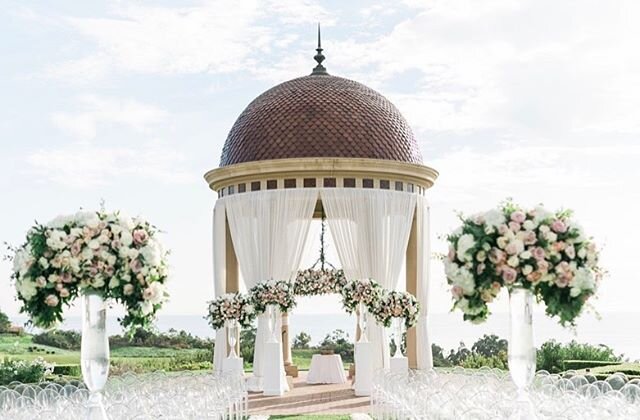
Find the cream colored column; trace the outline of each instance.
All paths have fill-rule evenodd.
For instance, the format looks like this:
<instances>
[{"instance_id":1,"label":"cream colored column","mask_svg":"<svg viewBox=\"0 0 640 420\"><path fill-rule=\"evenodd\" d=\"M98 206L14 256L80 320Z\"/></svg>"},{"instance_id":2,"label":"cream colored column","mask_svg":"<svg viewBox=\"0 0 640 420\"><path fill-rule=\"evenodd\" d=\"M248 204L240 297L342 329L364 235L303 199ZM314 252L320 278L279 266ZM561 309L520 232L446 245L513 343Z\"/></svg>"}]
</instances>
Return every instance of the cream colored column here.
<instances>
[{"instance_id":1,"label":"cream colored column","mask_svg":"<svg viewBox=\"0 0 640 420\"><path fill-rule=\"evenodd\" d=\"M229 226L228 218L225 218L225 232L226 250L225 254L226 280L225 278L226 293L233 293L239 291L239 279L238 262L233 243ZM236 339L236 353L240 355L240 342L239 335ZM229 347L227 344L227 352L229 351Z\"/></svg>"},{"instance_id":2,"label":"cream colored column","mask_svg":"<svg viewBox=\"0 0 640 420\"><path fill-rule=\"evenodd\" d=\"M226 219L225 206L223 200L218 200L215 205L213 215L213 262L214 284L214 296L217 297L226 293L226 226L225 228ZM214 354L213 362L216 372L222 372L223 366L223 361L226 357L228 353L228 349L226 337L226 328L221 328L216 331Z\"/></svg>"},{"instance_id":3,"label":"cream colored column","mask_svg":"<svg viewBox=\"0 0 640 420\"><path fill-rule=\"evenodd\" d=\"M287 376L298 377L298 367L292 363L292 357L291 344L289 334L289 317L288 313L283 313L281 317L282 329L282 337L283 359L285 371Z\"/></svg>"},{"instance_id":4,"label":"cream colored column","mask_svg":"<svg viewBox=\"0 0 640 420\"><path fill-rule=\"evenodd\" d=\"M418 207L416 212L417 216L416 222L417 230L417 297L422 308L418 324L415 329L417 330L416 338L417 360L417 365L418 369L433 369L433 358L431 344L429 337L428 321L430 270L431 253L430 248L430 211L427 199L423 196L419 196L417 202Z\"/></svg>"},{"instance_id":5,"label":"cream colored column","mask_svg":"<svg viewBox=\"0 0 640 420\"><path fill-rule=\"evenodd\" d=\"M413 218L410 233L406 254L406 291L418 297L418 273L417 269L418 265L418 243L417 216L416 211ZM406 337L406 354L409 363L409 367L413 369L417 369L417 347L416 328L412 327L407 330Z\"/></svg>"}]
</instances>

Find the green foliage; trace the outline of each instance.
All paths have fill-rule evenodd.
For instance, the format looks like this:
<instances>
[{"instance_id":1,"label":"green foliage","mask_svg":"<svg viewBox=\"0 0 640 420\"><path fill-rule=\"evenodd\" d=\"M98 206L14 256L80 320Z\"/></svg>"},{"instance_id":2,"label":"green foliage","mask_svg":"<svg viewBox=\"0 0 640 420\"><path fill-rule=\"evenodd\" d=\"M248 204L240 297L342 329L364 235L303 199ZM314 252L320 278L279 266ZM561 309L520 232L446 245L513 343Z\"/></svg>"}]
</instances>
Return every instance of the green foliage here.
<instances>
[{"instance_id":1,"label":"green foliage","mask_svg":"<svg viewBox=\"0 0 640 420\"><path fill-rule=\"evenodd\" d=\"M75 377L80 377L82 373L81 372L81 368L79 364L56 364L53 368L53 374L58 375L70 376Z\"/></svg>"},{"instance_id":2,"label":"green foliage","mask_svg":"<svg viewBox=\"0 0 640 420\"><path fill-rule=\"evenodd\" d=\"M114 348L135 346L177 349L209 349L213 347L213 340L197 337L183 330L178 331L174 329L170 329L167 333L159 333L150 331L143 329L136 329L130 338L127 334L126 336L116 335L109 337L110 346Z\"/></svg>"},{"instance_id":3,"label":"green foliage","mask_svg":"<svg viewBox=\"0 0 640 420\"><path fill-rule=\"evenodd\" d=\"M0 310L0 333L7 332L11 325L9 318L5 313Z\"/></svg>"},{"instance_id":4,"label":"green foliage","mask_svg":"<svg viewBox=\"0 0 640 420\"><path fill-rule=\"evenodd\" d=\"M491 335L485 335L473 344L472 348L472 352L487 358L496 357L502 353L506 354L508 349L508 344L507 340L500 338L492 333Z\"/></svg>"},{"instance_id":5,"label":"green foliage","mask_svg":"<svg viewBox=\"0 0 640 420\"><path fill-rule=\"evenodd\" d=\"M621 361L621 357L616 355L611 348L603 345L596 346L588 344L580 344L574 340L567 344L561 344L554 340L544 342L537 352L537 370L546 370L552 373L558 373L564 371L564 360L583 360L594 361L617 362Z\"/></svg>"},{"instance_id":6,"label":"green foliage","mask_svg":"<svg viewBox=\"0 0 640 420\"><path fill-rule=\"evenodd\" d=\"M331 334L327 334L319 346L320 348L333 350L333 352L340 355L344 362L353 362L354 350L354 344L346 333L340 329L336 329Z\"/></svg>"},{"instance_id":7,"label":"green foliage","mask_svg":"<svg viewBox=\"0 0 640 420\"><path fill-rule=\"evenodd\" d=\"M462 366L466 368L479 369L477 368L485 367L496 368L506 370L508 367L507 360L507 356L506 352L502 352L498 354L491 356L485 356L481 354L472 353L465 358L462 362Z\"/></svg>"},{"instance_id":8,"label":"green foliage","mask_svg":"<svg viewBox=\"0 0 640 420\"><path fill-rule=\"evenodd\" d=\"M307 333L303 331L298 334L294 339L293 344L293 348L298 349L307 349L309 348L312 337Z\"/></svg>"},{"instance_id":9,"label":"green foliage","mask_svg":"<svg viewBox=\"0 0 640 420\"><path fill-rule=\"evenodd\" d=\"M432 352L434 367L448 367L452 365L447 359L444 354L444 349L433 342L432 347Z\"/></svg>"},{"instance_id":10,"label":"green foliage","mask_svg":"<svg viewBox=\"0 0 640 420\"><path fill-rule=\"evenodd\" d=\"M633 376L640 377L640 363L623 363L619 364L615 364L606 366L597 367L590 369L590 373L595 374L599 379L602 376L607 376L616 373L623 373L628 376Z\"/></svg>"},{"instance_id":11,"label":"green foliage","mask_svg":"<svg viewBox=\"0 0 640 420\"><path fill-rule=\"evenodd\" d=\"M253 357L255 346L255 342L257 330L254 324L249 328L245 328L241 330L240 337L240 357L242 357L245 363L248 362L253 362Z\"/></svg>"},{"instance_id":12,"label":"green foliage","mask_svg":"<svg viewBox=\"0 0 640 420\"><path fill-rule=\"evenodd\" d=\"M463 342L460 342L459 346L457 351L451 350L450 354L447 356L447 360L450 365L455 366L462 366L465 359L471 355L471 351L467 348Z\"/></svg>"},{"instance_id":13,"label":"green foliage","mask_svg":"<svg viewBox=\"0 0 640 420\"><path fill-rule=\"evenodd\" d=\"M617 365L621 365L623 362L600 361L584 360L563 360L563 371L571 370L590 369L597 367Z\"/></svg>"},{"instance_id":14,"label":"green foliage","mask_svg":"<svg viewBox=\"0 0 640 420\"><path fill-rule=\"evenodd\" d=\"M81 336L79 332L70 330L67 331L63 330L54 330L52 331L47 331L33 336L33 343L54 347L67 350L80 350L81 344Z\"/></svg>"},{"instance_id":15,"label":"green foliage","mask_svg":"<svg viewBox=\"0 0 640 420\"><path fill-rule=\"evenodd\" d=\"M14 381L17 381L23 383L36 383L41 381L49 371L50 368L41 358L33 361L13 360L6 358L0 363L0 385L6 385Z\"/></svg>"}]
</instances>

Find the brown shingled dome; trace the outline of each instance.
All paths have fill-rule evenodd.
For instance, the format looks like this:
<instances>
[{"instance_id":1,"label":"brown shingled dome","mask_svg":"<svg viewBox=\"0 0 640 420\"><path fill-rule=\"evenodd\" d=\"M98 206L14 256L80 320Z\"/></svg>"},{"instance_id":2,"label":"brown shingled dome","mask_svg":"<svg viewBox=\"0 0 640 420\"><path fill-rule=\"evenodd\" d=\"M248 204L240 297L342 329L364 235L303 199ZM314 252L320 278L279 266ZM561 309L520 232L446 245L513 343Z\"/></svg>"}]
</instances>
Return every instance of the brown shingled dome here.
<instances>
[{"instance_id":1,"label":"brown shingled dome","mask_svg":"<svg viewBox=\"0 0 640 420\"><path fill-rule=\"evenodd\" d=\"M322 157L381 159L412 163L422 163L422 158L412 131L404 118L393 104L377 92L355 81L324 74L307 76L291 80L271 88L252 101L235 122L225 142L220 163L220 167L246 162L276 159Z\"/></svg>"}]
</instances>

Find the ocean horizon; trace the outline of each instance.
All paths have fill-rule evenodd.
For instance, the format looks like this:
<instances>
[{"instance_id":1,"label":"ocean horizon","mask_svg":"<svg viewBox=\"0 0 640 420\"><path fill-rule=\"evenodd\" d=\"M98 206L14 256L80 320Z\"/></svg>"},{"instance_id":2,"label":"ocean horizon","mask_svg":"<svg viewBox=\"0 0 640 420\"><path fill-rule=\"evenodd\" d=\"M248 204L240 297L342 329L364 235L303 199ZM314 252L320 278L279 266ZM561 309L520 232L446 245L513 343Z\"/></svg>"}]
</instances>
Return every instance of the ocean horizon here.
<instances>
[{"instance_id":1,"label":"ocean horizon","mask_svg":"<svg viewBox=\"0 0 640 420\"><path fill-rule=\"evenodd\" d=\"M577 322L577 328L563 328L557 322L541 313L534 313L534 334L536 347L551 338L561 342L567 342L574 339L580 342L611 347L617 354L623 354L626 359L640 360L640 324L634 321L638 315L631 313L617 312L619 313L603 313L599 318L591 314L584 314ZM431 342L443 347L446 351L457 349L462 341L468 347L485 334L493 334L509 339L508 313L494 313L485 324L476 325L463 321L461 314L455 313L435 313L429 315L428 322ZM290 341L299 333L303 331L311 335L313 344L317 344L328 334L337 329L341 329L353 339L356 325L355 316L344 314L297 314L293 312L290 316ZM214 332L202 316L194 315L160 315L155 325L159 331L165 332L170 329L183 330L200 337L214 337ZM81 330L81 318L77 316L69 316L60 328L77 330ZM110 335L123 333L115 315L108 319L107 331ZM22 325L26 321L26 317L12 317L13 321Z\"/></svg>"}]
</instances>

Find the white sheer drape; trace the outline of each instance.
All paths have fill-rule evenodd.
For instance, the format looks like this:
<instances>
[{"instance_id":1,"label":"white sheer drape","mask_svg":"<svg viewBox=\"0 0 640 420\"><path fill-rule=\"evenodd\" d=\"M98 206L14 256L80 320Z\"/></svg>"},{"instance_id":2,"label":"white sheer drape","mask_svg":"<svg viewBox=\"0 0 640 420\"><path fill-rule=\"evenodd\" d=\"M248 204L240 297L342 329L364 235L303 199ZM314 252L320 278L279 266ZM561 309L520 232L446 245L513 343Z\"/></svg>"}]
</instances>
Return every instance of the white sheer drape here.
<instances>
[{"instance_id":1,"label":"white sheer drape","mask_svg":"<svg viewBox=\"0 0 640 420\"><path fill-rule=\"evenodd\" d=\"M284 190L264 191L232 195L224 198L233 244L247 289L261 282L272 279L282 279L289 280L297 272L318 196L317 189L286 189ZM263 351L268 331L266 315L259 317L253 364L254 378L250 384L252 390L262 390L263 363L279 363L284 373L283 360L265 361Z\"/></svg>"},{"instance_id":2,"label":"white sheer drape","mask_svg":"<svg viewBox=\"0 0 640 420\"><path fill-rule=\"evenodd\" d=\"M213 255L214 291L215 297L222 295L226 292L226 266L225 262L226 256L226 221L225 206L223 200L218 200L215 205L213 213ZM217 372L221 372L223 368L223 361L226 356L227 343L225 329L221 328L216 330L216 334L214 352L214 367Z\"/></svg>"},{"instance_id":3,"label":"white sheer drape","mask_svg":"<svg viewBox=\"0 0 640 420\"><path fill-rule=\"evenodd\" d=\"M372 278L386 288L394 290L404 260L416 203L416 194L381 190L343 189L323 189L321 195L328 222L345 275L350 279ZM373 360L374 370L389 366L389 351L388 340L383 327L371 323L368 334L369 341L373 343Z\"/></svg>"},{"instance_id":4,"label":"white sheer drape","mask_svg":"<svg viewBox=\"0 0 640 420\"><path fill-rule=\"evenodd\" d=\"M426 198L419 195L417 199L416 214L417 252L417 297L422 309L416 329L417 353L417 365L418 369L429 369L433 368L433 361L431 343L428 336L428 307L431 251L430 250L430 210Z\"/></svg>"}]
</instances>

